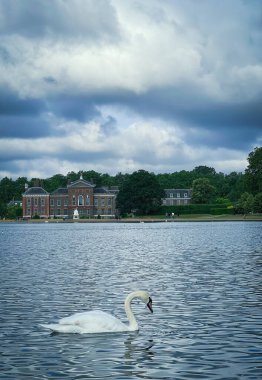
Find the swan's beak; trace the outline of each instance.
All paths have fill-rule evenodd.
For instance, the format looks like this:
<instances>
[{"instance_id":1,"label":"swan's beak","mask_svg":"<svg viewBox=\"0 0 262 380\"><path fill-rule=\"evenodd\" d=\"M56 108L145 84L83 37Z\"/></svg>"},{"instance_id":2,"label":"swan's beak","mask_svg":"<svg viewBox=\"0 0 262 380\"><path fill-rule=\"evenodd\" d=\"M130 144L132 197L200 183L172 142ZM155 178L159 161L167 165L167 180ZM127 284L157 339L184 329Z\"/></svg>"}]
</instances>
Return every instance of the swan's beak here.
<instances>
[{"instance_id":1,"label":"swan's beak","mask_svg":"<svg viewBox=\"0 0 262 380\"><path fill-rule=\"evenodd\" d=\"M151 312L152 313L153 313L152 302L152 300L150 296L149 298L149 302L148 300L147 306Z\"/></svg>"}]
</instances>

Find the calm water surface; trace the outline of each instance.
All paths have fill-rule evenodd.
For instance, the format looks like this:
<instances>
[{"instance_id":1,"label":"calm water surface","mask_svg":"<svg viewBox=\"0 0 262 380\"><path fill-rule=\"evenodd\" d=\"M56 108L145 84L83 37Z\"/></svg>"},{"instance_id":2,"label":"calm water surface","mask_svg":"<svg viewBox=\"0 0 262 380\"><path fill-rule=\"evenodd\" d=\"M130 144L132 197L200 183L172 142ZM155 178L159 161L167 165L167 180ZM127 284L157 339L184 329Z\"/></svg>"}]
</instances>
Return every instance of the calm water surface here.
<instances>
[{"instance_id":1,"label":"calm water surface","mask_svg":"<svg viewBox=\"0 0 262 380\"><path fill-rule=\"evenodd\" d=\"M0 355L0 379L153 379L242 379L262 380L262 222L194 223L122 224L0 224L0 290L1 294ZM149 291L153 299L154 314L150 314L144 304L135 301L133 308L140 325L140 332L84 335L70 334L52 334L40 327L39 323L50 323L73 313L98 308L113 314L126 321L123 302L127 294L136 289L144 289Z\"/></svg>"}]
</instances>

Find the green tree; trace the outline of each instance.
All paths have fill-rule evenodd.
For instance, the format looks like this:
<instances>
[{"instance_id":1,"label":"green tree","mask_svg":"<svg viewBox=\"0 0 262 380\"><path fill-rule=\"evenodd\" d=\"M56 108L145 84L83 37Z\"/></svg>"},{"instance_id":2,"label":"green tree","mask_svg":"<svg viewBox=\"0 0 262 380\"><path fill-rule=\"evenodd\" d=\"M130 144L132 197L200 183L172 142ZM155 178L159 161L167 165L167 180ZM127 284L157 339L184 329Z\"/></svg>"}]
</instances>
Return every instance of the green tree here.
<instances>
[{"instance_id":1,"label":"green tree","mask_svg":"<svg viewBox=\"0 0 262 380\"><path fill-rule=\"evenodd\" d=\"M6 215L7 207L5 203L0 200L0 219L4 218Z\"/></svg>"},{"instance_id":2,"label":"green tree","mask_svg":"<svg viewBox=\"0 0 262 380\"><path fill-rule=\"evenodd\" d=\"M258 213L262 213L262 192L261 192L257 194L256 194L254 198L254 202L253 209L254 207L254 212Z\"/></svg>"},{"instance_id":3,"label":"green tree","mask_svg":"<svg viewBox=\"0 0 262 380\"><path fill-rule=\"evenodd\" d=\"M7 207L6 216L9 219L16 219L20 217L22 217L23 212L22 211L22 207L18 206L9 206L11 207Z\"/></svg>"},{"instance_id":4,"label":"green tree","mask_svg":"<svg viewBox=\"0 0 262 380\"><path fill-rule=\"evenodd\" d=\"M216 204L222 204L227 206L231 206L232 205L229 199L224 197L217 197L214 202Z\"/></svg>"},{"instance_id":5,"label":"green tree","mask_svg":"<svg viewBox=\"0 0 262 380\"><path fill-rule=\"evenodd\" d=\"M6 177L2 179L0 185L0 198L2 202L6 204L15 197L15 184L13 180L9 178Z\"/></svg>"},{"instance_id":6,"label":"green tree","mask_svg":"<svg viewBox=\"0 0 262 380\"><path fill-rule=\"evenodd\" d=\"M161 204L161 199L164 195L158 182L155 175L144 170L139 170L130 175L124 182L121 187L117 199L117 207L121 213L129 213L135 210L138 215L144 215L156 212Z\"/></svg>"},{"instance_id":7,"label":"green tree","mask_svg":"<svg viewBox=\"0 0 262 380\"><path fill-rule=\"evenodd\" d=\"M206 204L210 203L214 196L216 191L215 187L211 185L209 179L205 178L199 178L193 181L192 194L192 199L193 203L202 204Z\"/></svg>"},{"instance_id":8,"label":"green tree","mask_svg":"<svg viewBox=\"0 0 262 380\"><path fill-rule=\"evenodd\" d=\"M156 176L159 183L162 189L183 188L191 188L192 186L192 182L195 178L192 173L192 172L187 171L183 170L179 172L161 174L157 174Z\"/></svg>"},{"instance_id":9,"label":"green tree","mask_svg":"<svg viewBox=\"0 0 262 380\"><path fill-rule=\"evenodd\" d=\"M215 169L211 167L203 166L199 166L194 168L193 172L197 178L200 177L205 177L214 176L216 173Z\"/></svg>"},{"instance_id":10,"label":"green tree","mask_svg":"<svg viewBox=\"0 0 262 380\"><path fill-rule=\"evenodd\" d=\"M254 205L254 199L253 195L247 192L246 192L242 194L237 205L242 211L245 215L246 214L253 211Z\"/></svg>"},{"instance_id":11,"label":"green tree","mask_svg":"<svg viewBox=\"0 0 262 380\"><path fill-rule=\"evenodd\" d=\"M239 199L241 195L245 190L244 176L242 173L232 172L231 173L225 176L225 185L227 188L227 196L231 201L235 202Z\"/></svg>"},{"instance_id":12,"label":"green tree","mask_svg":"<svg viewBox=\"0 0 262 380\"><path fill-rule=\"evenodd\" d=\"M22 193L24 193L25 189L25 184L29 182L28 181L26 177L19 177L15 180L14 184L15 190L14 199L17 200L21 200L22 198Z\"/></svg>"},{"instance_id":13,"label":"green tree","mask_svg":"<svg viewBox=\"0 0 262 380\"><path fill-rule=\"evenodd\" d=\"M67 183L67 178L64 176L60 174L57 174L45 180L41 181L40 180L40 185L42 185L46 191L51 192L55 190L60 187L66 187Z\"/></svg>"},{"instance_id":14,"label":"green tree","mask_svg":"<svg viewBox=\"0 0 262 380\"><path fill-rule=\"evenodd\" d=\"M245 177L248 191L252 193L254 195L260 192L262 192L262 147L256 147L249 155L247 161L248 159L248 166L246 170L245 171Z\"/></svg>"},{"instance_id":15,"label":"green tree","mask_svg":"<svg viewBox=\"0 0 262 380\"><path fill-rule=\"evenodd\" d=\"M85 180L93 182L98 187L105 184L102 183L102 174L97 172L93 170L90 171L87 171L79 172L78 178L76 179L79 179L81 174Z\"/></svg>"}]
</instances>

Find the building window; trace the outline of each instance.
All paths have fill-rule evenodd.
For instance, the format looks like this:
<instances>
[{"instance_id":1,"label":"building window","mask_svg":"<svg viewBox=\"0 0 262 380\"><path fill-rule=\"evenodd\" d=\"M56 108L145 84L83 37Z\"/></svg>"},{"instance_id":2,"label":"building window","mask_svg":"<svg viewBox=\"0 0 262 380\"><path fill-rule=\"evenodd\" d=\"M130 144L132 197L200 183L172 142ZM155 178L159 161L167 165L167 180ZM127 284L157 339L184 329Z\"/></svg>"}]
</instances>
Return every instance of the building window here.
<instances>
[{"instance_id":1,"label":"building window","mask_svg":"<svg viewBox=\"0 0 262 380\"><path fill-rule=\"evenodd\" d=\"M61 206L61 200L59 199L57 199L57 206Z\"/></svg>"},{"instance_id":2,"label":"building window","mask_svg":"<svg viewBox=\"0 0 262 380\"><path fill-rule=\"evenodd\" d=\"M88 194L86 197L86 205L90 205L90 198Z\"/></svg>"},{"instance_id":3,"label":"building window","mask_svg":"<svg viewBox=\"0 0 262 380\"><path fill-rule=\"evenodd\" d=\"M79 195L78 198L78 206L83 206L84 204L84 199L82 195Z\"/></svg>"},{"instance_id":4,"label":"building window","mask_svg":"<svg viewBox=\"0 0 262 380\"><path fill-rule=\"evenodd\" d=\"M31 209L29 207L27 210L27 215L30 215L31 213Z\"/></svg>"},{"instance_id":5,"label":"building window","mask_svg":"<svg viewBox=\"0 0 262 380\"><path fill-rule=\"evenodd\" d=\"M94 205L97 206L98 206L98 199L96 198L94 198Z\"/></svg>"},{"instance_id":6,"label":"building window","mask_svg":"<svg viewBox=\"0 0 262 380\"><path fill-rule=\"evenodd\" d=\"M173 198L173 193L170 193L170 198Z\"/></svg>"},{"instance_id":7,"label":"building window","mask_svg":"<svg viewBox=\"0 0 262 380\"><path fill-rule=\"evenodd\" d=\"M187 198L188 196L188 194L186 193L184 193L184 197Z\"/></svg>"},{"instance_id":8,"label":"building window","mask_svg":"<svg viewBox=\"0 0 262 380\"><path fill-rule=\"evenodd\" d=\"M37 206L38 204L38 198L34 198L34 205Z\"/></svg>"},{"instance_id":9,"label":"building window","mask_svg":"<svg viewBox=\"0 0 262 380\"><path fill-rule=\"evenodd\" d=\"M68 199L66 197L64 200L64 206L68 206Z\"/></svg>"},{"instance_id":10,"label":"building window","mask_svg":"<svg viewBox=\"0 0 262 380\"><path fill-rule=\"evenodd\" d=\"M43 198L41 198L41 206L45 206L45 199Z\"/></svg>"},{"instance_id":11,"label":"building window","mask_svg":"<svg viewBox=\"0 0 262 380\"><path fill-rule=\"evenodd\" d=\"M108 206L111 206L112 204L112 199L110 198L108 198Z\"/></svg>"},{"instance_id":12,"label":"building window","mask_svg":"<svg viewBox=\"0 0 262 380\"><path fill-rule=\"evenodd\" d=\"M76 199L75 195L73 195L72 200L72 205L74 205L75 207L76 203Z\"/></svg>"},{"instance_id":13,"label":"building window","mask_svg":"<svg viewBox=\"0 0 262 380\"><path fill-rule=\"evenodd\" d=\"M29 198L27 198L27 206L31 206L31 199Z\"/></svg>"},{"instance_id":14,"label":"building window","mask_svg":"<svg viewBox=\"0 0 262 380\"><path fill-rule=\"evenodd\" d=\"M177 198L180 198L180 193L177 193Z\"/></svg>"},{"instance_id":15,"label":"building window","mask_svg":"<svg viewBox=\"0 0 262 380\"><path fill-rule=\"evenodd\" d=\"M54 199L51 199L50 204L52 206L54 206Z\"/></svg>"},{"instance_id":16,"label":"building window","mask_svg":"<svg viewBox=\"0 0 262 380\"><path fill-rule=\"evenodd\" d=\"M105 199L103 197L101 200L101 205L102 207L105 206Z\"/></svg>"}]
</instances>

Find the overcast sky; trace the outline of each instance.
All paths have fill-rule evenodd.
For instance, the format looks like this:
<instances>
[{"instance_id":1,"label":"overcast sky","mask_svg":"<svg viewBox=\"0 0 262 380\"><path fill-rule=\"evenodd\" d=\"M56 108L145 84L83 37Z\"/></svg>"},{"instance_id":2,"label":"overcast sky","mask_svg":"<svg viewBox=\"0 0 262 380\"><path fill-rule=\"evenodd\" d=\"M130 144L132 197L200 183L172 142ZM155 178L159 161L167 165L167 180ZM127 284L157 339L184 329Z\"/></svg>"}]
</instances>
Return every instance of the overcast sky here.
<instances>
[{"instance_id":1,"label":"overcast sky","mask_svg":"<svg viewBox=\"0 0 262 380\"><path fill-rule=\"evenodd\" d=\"M0 0L0 178L21 176L46 178L58 173L65 174L71 171L92 170L113 175L143 169L157 173L170 173L182 170L190 170L199 165L211 166L218 172L229 173L233 171L243 172L247 165L247 155L262 142L262 0L48 0Z\"/></svg>"}]
</instances>

